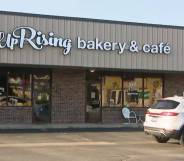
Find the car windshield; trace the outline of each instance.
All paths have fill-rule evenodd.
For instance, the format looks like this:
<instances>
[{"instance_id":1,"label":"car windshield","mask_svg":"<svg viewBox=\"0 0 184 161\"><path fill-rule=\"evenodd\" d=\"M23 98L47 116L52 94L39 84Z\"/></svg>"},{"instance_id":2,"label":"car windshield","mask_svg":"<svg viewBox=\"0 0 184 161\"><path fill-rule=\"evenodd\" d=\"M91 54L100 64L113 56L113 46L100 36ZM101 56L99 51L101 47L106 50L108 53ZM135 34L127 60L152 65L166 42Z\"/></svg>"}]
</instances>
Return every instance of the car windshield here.
<instances>
[{"instance_id":1,"label":"car windshield","mask_svg":"<svg viewBox=\"0 0 184 161\"><path fill-rule=\"evenodd\" d=\"M179 104L179 102L171 100L160 100L158 101L151 106L152 109L175 109Z\"/></svg>"}]
</instances>

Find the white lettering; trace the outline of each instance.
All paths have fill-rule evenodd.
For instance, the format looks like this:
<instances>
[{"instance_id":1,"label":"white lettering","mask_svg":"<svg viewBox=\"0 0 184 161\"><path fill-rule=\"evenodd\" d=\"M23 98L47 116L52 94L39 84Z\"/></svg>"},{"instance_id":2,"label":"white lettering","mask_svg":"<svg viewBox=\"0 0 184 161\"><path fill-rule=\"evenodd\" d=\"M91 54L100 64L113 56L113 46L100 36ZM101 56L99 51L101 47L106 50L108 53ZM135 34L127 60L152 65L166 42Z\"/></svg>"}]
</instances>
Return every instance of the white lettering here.
<instances>
[{"instance_id":1,"label":"white lettering","mask_svg":"<svg viewBox=\"0 0 184 161\"><path fill-rule=\"evenodd\" d=\"M51 32L48 34L49 36L48 42L50 46L54 46L54 34L55 33Z\"/></svg>"},{"instance_id":2,"label":"white lettering","mask_svg":"<svg viewBox=\"0 0 184 161\"><path fill-rule=\"evenodd\" d=\"M112 45L112 49L113 51L117 48L115 47L119 44L117 42L113 42Z\"/></svg>"},{"instance_id":3,"label":"white lettering","mask_svg":"<svg viewBox=\"0 0 184 161\"><path fill-rule=\"evenodd\" d=\"M13 34L8 33L6 37L4 32L0 32L0 48L4 48L6 47L12 50L13 50L16 45L18 46L22 49L24 46L25 42L29 42L27 43L33 47L33 48L37 50L41 50L44 46L51 46L64 48L63 53L65 55L67 55L71 50L72 46L72 42L70 39L56 38L53 32L48 33L48 37L40 31L36 31L36 30L30 27L18 27L11 33Z\"/></svg>"},{"instance_id":4,"label":"white lettering","mask_svg":"<svg viewBox=\"0 0 184 161\"><path fill-rule=\"evenodd\" d=\"M86 48L86 44L85 40L80 39L80 37L77 38L77 44L79 45L77 45L79 49L85 49Z\"/></svg>"},{"instance_id":5,"label":"white lettering","mask_svg":"<svg viewBox=\"0 0 184 161\"><path fill-rule=\"evenodd\" d=\"M6 47L11 48L9 49L13 50L13 47L10 46L12 46L11 43L11 34L7 34L6 45Z\"/></svg>"},{"instance_id":6,"label":"white lettering","mask_svg":"<svg viewBox=\"0 0 184 161\"><path fill-rule=\"evenodd\" d=\"M2 45L2 42L5 36L4 32L0 32L0 48L4 48L6 45L7 44Z\"/></svg>"},{"instance_id":7,"label":"white lettering","mask_svg":"<svg viewBox=\"0 0 184 161\"><path fill-rule=\"evenodd\" d=\"M87 49L91 49L89 50L95 49L95 45L94 41L88 41L87 45Z\"/></svg>"},{"instance_id":8,"label":"white lettering","mask_svg":"<svg viewBox=\"0 0 184 161\"><path fill-rule=\"evenodd\" d=\"M54 33L55 32L50 32L46 35L41 32L42 31L37 31L31 27L24 27L20 26L22 27L17 27L12 33L8 33L6 36L4 32L0 32L0 48L8 48L12 50L17 46L22 49L26 43L33 47L34 49L39 50L46 46L58 47L63 48L63 54L67 56L70 52L72 47L72 40L68 38L66 39L60 37L56 37ZM137 41L123 42L117 42L101 41L97 38L93 39L95 40L91 40L85 41L86 40L79 38L81 37L77 37L77 48L80 49L98 50L107 51L113 51L117 50L118 54L122 54L126 48L128 50L132 53L138 52L141 47ZM162 42L158 44L145 44L142 46L142 50L144 53L163 54L170 54L171 50L171 47L166 43Z\"/></svg>"},{"instance_id":9,"label":"white lettering","mask_svg":"<svg viewBox=\"0 0 184 161\"><path fill-rule=\"evenodd\" d=\"M143 52L148 53L159 54L160 52L160 54L164 53L165 54L169 54L171 49L170 50L170 45L169 47L166 43L165 45L162 41L162 43L157 44L159 45L152 44L154 45L144 44L143 47Z\"/></svg>"},{"instance_id":10,"label":"white lettering","mask_svg":"<svg viewBox=\"0 0 184 161\"><path fill-rule=\"evenodd\" d=\"M64 50L63 53L64 55L68 55L70 53L72 46L72 40L70 39L65 39L63 42L63 46Z\"/></svg>"},{"instance_id":11,"label":"white lettering","mask_svg":"<svg viewBox=\"0 0 184 161\"><path fill-rule=\"evenodd\" d=\"M150 46L148 44L144 44L146 45L143 45L143 52L148 53L150 52Z\"/></svg>"},{"instance_id":12,"label":"white lettering","mask_svg":"<svg viewBox=\"0 0 184 161\"><path fill-rule=\"evenodd\" d=\"M96 38L95 41L96 46L96 50L104 50L102 46L102 42L97 39L99 38Z\"/></svg>"},{"instance_id":13,"label":"white lettering","mask_svg":"<svg viewBox=\"0 0 184 161\"><path fill-rule=\"evenodd\" d=\"M14 30L12 35L16 38L19 39L19 47L22 48L23 48L24 44L25 40L26 41L34 48L38 50L42 49L42 47L39 48L32 40L35 38L36 34L36 32L33 28L29 27L20 27L18 28L17 28ZM26 31L28 32L30 36L26 38ZM16 32L21 33L18 35L16 35Z\"/></svg>"},{"instance_id":14,"label":"white lettering","mask_svg":"<svg viewBox=\"0 0 184 161\"><path fill-rule=\"evenodd\" d=\"M170 46L166 45L166 47L165 45L163 50L165 54L170 54L171 50Z\"/></svg>"},{"instance_id":15,"label":"white lettering","mask_svg":"<svg viewBox=\"0 0 184 161\"><path fill-rule=\"evenodd\" d=\"M47 38L45 37L47 36L43 34L42 37L42 43L45 47L46 46L49 44ZM58 45L60 46L58 47L62 47L62 45L61 46L60 44L60 40ZM62 44L62 38L60 38L61 40L61 44Z\"/></svg>"},{"instance_id":16,"label":"white lettering","mask_svg":"<svg viewBox=\"0 0 184 161\"><path fill-rule=\"evenodd\" d=\"M104 50L110 51L111 50L111 46L112 46L110 42L106 42L102 45L104 46Z\"/></svg>"},{"instance_id":17,"label":"white lettering","mask_svg":"<svg viewBox=\"0 0 184 161\"><path fill-rule=\"evenodd\" d=\"M120 44L122 43L118 43L119 49L120 49L118 53L121 54L124 52L126 45L126 43Z\"/></svg>"},{"instance_id":18,"label":"white lettering","mask_svg":"<svg viewBox=\"0 0 184 161\"><path fill-rule=\"evenodd\" d=\"M151 53L158 53L158 46L156 45L152 45L151 48Z\"/></svg>"},{"instance_id":19,"label":"white lettering","mask_svg":"<svg viewBox=\"0 0 184 161\"><path fill-rule=\"evenodd\" d=\"M10 49L13 50L14 45L17 45L18 43L18 39L12 38L11 41Z\"/></svg>"},{"instance_id":20,"label":"white lettering","mask_svg":"<svg viewBox=\"0 0 184 161\"><path fill-rule=\"evenodd\" d=\"M162 53L163 51L163 44L165 43L160 43L159 46L159 53Z\"/></svg>"}]
</instances>

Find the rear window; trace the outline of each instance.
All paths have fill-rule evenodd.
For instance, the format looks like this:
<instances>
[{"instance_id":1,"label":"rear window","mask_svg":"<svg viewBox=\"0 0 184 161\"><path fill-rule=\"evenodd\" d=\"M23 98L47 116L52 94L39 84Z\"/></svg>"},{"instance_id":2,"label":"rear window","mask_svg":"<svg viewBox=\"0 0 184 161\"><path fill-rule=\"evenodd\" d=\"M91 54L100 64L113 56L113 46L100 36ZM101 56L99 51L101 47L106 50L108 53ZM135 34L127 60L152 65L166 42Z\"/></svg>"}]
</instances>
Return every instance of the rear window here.
<instances>
[{"instance_id":1,"label":"rear window","mask_svg":"<svg viewBox=\"0 0 184 161\"><path fill-rule=\"evenodd\" d=\"M152 109L175 109L179 104L179 102L171 100L160 100L158 101L151 106Z\"/></svg>"}]
</instances>

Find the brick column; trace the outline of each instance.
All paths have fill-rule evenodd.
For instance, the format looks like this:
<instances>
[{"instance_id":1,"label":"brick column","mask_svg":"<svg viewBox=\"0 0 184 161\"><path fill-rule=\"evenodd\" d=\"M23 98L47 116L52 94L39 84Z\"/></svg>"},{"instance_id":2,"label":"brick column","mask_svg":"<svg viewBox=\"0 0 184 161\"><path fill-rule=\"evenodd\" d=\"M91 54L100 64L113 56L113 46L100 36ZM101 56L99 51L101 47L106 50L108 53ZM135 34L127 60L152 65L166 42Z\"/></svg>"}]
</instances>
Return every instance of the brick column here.
<instances>
[{"instance_id":1,"label":"brick column","mask_svg":"<svg viewBox=\"0 0 184 161\"><path fill-rule=\"evenodd\" d=\"M85 83L85 71L81 70L66 70L56 69L58 70L53 70L52 77L52 103L51 122L54 123L84 123L85 121L85 92L86 88Z\"/></svg>"}]
</instances>

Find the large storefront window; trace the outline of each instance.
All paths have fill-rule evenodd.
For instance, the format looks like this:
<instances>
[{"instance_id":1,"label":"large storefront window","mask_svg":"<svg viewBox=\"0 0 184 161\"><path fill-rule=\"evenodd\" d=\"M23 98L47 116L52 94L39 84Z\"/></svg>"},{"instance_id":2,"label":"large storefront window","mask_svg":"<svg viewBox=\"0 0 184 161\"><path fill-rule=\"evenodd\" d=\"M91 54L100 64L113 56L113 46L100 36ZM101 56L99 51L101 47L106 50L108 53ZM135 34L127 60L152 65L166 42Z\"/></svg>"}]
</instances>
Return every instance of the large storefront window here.
<instances>
[{"instance_id":1,"label":"large storefront window","mask_svg":"<svg viewBox=\"0 0 184 161\"><path fill-rule=\"evenodd\" d=\"M104 76L102 79L102 106L105 107L107 106L112 107L122 107L122 78L118 76Z\"/></svg>"},{"instance_id":2,"label":"large storefront window","mask_svg":"<svg viewBox=\"0 0 184 161\"><path fill-rule=\"evenodd\" d=\"M5 73L1 72L0 77L0 106L6 106L7 104L7 73L3 72Z\"/></svg>"},{"instance_id":3,"label":"large storefront window","mask_svg":"<svg viewBox=\"0 0 184 161\"><path fill-rule=\"evenodd\" d=\"M146 77L148 78L144 78L144 106L149 106L155 102L157 100L163 97L162 95L163 89L163 83L161 78L156 78Z\"/></svg>"},{"instance_id":4,"label":"large storefront window","mask_svg":"<svg viewBox=\"0 0 184 161\"><path fill-rule=\"evenodd\" d=\"M22 73L13 72L12 74L11 71L8 75L8 106L31 106L31 76L30 74Z\"/></svg>"},{"instance_id":5,"label":"large storefront window","mask_svg":"<svg viewBox=\"0 0 184 161\"><path fill-rule=\"evenodd\" d=\"M124 99L124 105L130 107L143 107L143 99L142 101L143 95L143 79L141 78L136 78L132 77L130 78L126 78L123 82Z\"/></svg>"},{"instance_id":6,"label":"large storefront window","mask_svg":"<svg viewBox=\"0 0 184 161\"><path fill-rule=\"evenodd\" d=\"M45 72L45 71L38 73L40 74L35 74L38 72L30 72L29 69L24 71L11 69L1 69L0 74L0 106L20 106L18 107L25 106L42 105L44 104L46 108L50 102L50 87L51 79L50 72ZM35 81L33 83L32 79L33 80Z\"/></svg>"},{"instance_id":7,"label":"large storefront window","mask_svg":"<svg viewBox=\"0 0 184 161\"><path fill-rule=\"evenodd\" d=\"M102 79L102 106L105 107L123 107L121 106L136 107L141 108L146 106L150 106L152 104L157 100L163 97L162 94L163 85L162 78L160 77L156 78L152 77L142 77L127 76L125 75L124 77L118 76L104 76Z\"/></svg>"}]
</instances>

